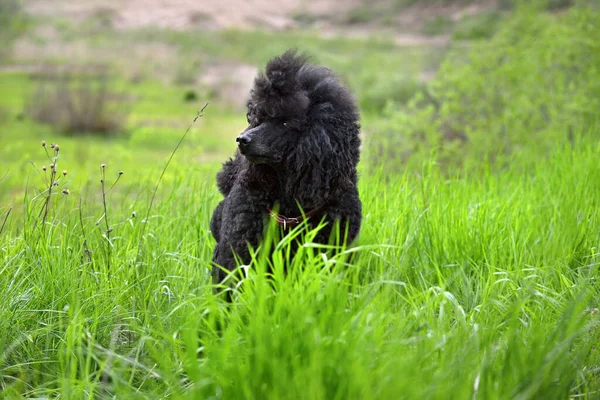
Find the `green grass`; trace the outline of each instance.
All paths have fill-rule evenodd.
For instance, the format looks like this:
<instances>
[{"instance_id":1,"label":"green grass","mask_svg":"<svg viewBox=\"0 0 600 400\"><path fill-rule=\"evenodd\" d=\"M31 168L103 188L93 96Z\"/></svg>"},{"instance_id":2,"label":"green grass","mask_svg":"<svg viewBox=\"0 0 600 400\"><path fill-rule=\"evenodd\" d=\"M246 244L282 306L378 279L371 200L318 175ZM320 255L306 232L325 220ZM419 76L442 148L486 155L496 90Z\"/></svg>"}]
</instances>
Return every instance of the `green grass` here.
<instances>
[{"instance_id":1,"label":"green grass","mask_svg":"<svg viewBox=\"0 0 600 400\"><path fill-rule=\"evenodd\" d=\"M600 354L597 347L600 291L597 280L600 258L600 171L597 139L583 138L572 145L560 142L549 156L515 158L508 168L499 171L485 170L459 178L445 177L431 161L418 172L395 175L362 168L360 190L364 205L363 230L350 264L343 254L325 256L320 248L306 244L292 263L289 277L282 274L287 242L279 243L271 260L259 255L230 307L212 295L208 280L213 241L208 228L211 211L219 198L213 182L214 168L191 170L177 165L159 191L161 196L141 237L149 193L139 182L143 173L128 174L117 185L120 195L107 199L111 244L106 241L104 222L94 225L102 214L99 182L82 192L54 198L47 226L41 229L37 215L41 201L30 198L24 205L30 218L21 227L10 219L0 238L0 293L4 301L0 305L0 387L6 397L31 397L206 398L474 398L564 399L571 395L597 395ZM270 282L261 271L268 262L274 266L275 274ZM108 183L116 176L117 166L107 168ZM60 169L69 165L70 152L63 153ZM80 194L83 198L81 221L78 208Z\"/></svg>"}]
</instances>

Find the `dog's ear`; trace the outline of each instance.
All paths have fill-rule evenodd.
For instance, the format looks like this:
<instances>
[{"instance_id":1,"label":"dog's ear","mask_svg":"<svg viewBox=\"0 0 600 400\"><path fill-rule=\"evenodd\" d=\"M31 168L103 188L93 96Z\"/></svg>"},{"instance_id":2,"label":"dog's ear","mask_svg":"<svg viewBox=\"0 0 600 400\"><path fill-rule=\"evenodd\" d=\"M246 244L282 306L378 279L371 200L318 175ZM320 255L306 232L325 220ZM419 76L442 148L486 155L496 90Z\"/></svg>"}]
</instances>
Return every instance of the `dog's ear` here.
<instances>
[{"instance_id":1,"label":"dog's ear","mask_svg":"<svg viewBox=\"0 0 600 400\"><path fill-rule=\"evenodd\" d=\"M288 94L298 90L298 73L307 60L306 56L299 54L294 50L289 50L280 56L274 58L266 65L266 76L270 83L272 88L283 94Z\"/></svg>"},{"instance_id":2,"label":"dog's ear","mask_svg":"<svg viewBox=\"0 0 600 400\"><path fill-rule=\"evenodd\" d=\"M287 182L286 190L294 192L301 203L323 203L332 196L336 196L340 191L352 184L353 176L357 160L354 160L355 152L349 148L350 143L344 139L330 133L339 128L332 123L324 121L313 121L312 126L299 139L294 150L289 156L286 167L289 171L293 171L294 178Z\"/></svg>"}]
</instances>

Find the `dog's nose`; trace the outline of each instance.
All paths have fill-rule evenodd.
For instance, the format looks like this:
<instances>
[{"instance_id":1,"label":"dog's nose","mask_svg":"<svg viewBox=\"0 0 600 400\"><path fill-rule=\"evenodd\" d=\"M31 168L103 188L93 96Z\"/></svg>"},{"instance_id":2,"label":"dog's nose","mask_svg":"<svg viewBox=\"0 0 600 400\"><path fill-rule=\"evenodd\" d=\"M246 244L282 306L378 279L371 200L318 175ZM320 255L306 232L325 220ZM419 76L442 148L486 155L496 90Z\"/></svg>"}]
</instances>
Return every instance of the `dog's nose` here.
<instances>
[{"instance_id":1,"label":"dog's nose","mask_svg":"<svg viewBox=\"0 0 600 400\"><path fill-rule=\"evenodd\" d=\"M240 135L236 138L236 142L240 145L244 145L244 146L249 144L251 140L250 136L243 134L241 135Z\"/></svg>"}]
</instances>

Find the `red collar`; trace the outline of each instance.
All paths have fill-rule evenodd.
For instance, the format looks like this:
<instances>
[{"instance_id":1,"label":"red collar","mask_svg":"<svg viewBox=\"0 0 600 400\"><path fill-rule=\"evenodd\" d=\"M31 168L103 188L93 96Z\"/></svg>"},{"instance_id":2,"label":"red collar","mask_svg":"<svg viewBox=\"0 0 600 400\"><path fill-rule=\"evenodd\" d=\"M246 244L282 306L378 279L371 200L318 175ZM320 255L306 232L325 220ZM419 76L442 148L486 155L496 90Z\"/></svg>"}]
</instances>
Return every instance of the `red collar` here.
<instances>
[{"instance_id":1,"label":"red collar","mask_svg":"<svg viewBox=\"0 0 600 400\"><path fill-rule=\"evenodd\" d=\"M308 219L321 213L325 208L325 204L323 204L298 217L287 217L283 215L279 214L271 209L267 209L269 215L277 221L278 225L282 226L285 229L294 227L302 223L303 221Z\"/></svg>"}]
</instances>

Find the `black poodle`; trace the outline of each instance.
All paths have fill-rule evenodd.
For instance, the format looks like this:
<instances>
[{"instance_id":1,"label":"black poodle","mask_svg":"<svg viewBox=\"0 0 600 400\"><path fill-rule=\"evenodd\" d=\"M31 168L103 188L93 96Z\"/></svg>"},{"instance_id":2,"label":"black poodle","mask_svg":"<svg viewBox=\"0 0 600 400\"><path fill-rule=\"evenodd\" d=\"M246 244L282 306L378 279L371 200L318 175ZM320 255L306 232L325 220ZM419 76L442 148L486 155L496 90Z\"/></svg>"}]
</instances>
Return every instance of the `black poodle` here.
<instances>
[{"instance_id":1,"label":"black poodle","mask_svg":"<svg viewBox=\"0 0 600 400\"><path fill-rule=\"evenodd\" d=\"M268 218L274 218L285 231L305 221L314 226L324 219L327 224L318 234L316 241L328 244L334 221L339 221L342 232L347 232L345 239L349 243L358 235L361 222L361 203L358 192L356 167L359 160L359 111L352 95L331 70L306 63L308 59L291 50L267 63L265 74L260 74L255 80L247 106L248 127L237 137L238 149L234 159L227 161L217 176L217 184L225 199L218 204L211 219L211 231L217 242L214 253L213 284L221 283L236 266L236 256L244 265L250 262L249 246L255 247L259 244Z\"/></svg>"}]
</instances>

